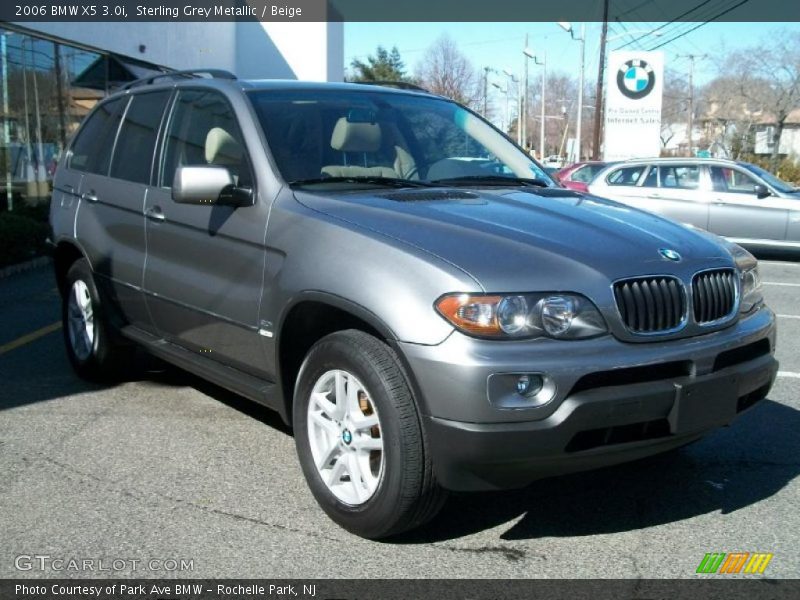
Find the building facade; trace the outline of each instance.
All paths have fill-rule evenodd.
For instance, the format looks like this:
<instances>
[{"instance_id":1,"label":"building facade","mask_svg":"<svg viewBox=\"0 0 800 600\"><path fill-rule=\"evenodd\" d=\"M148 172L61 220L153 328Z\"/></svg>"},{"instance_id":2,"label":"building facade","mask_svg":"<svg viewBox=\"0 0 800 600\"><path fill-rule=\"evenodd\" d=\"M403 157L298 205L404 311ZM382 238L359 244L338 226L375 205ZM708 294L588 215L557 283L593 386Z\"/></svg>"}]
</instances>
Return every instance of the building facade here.
<instances>
[{"instance_id":1,"label":"building facade","mask_svg":"<svg viewBox=\"0 0 800 600\"><path fill-rule=\"evenodd\" d=\"M225 69L244 79L293 79L319 81L342 81L344 74L343 23L180 22L136 23L0 23L0 68L2 129L0 133L0 211L45 203L49 197L55 165L69 138L84 117L100 98L127 83L141 77L171 70L202 68Z\"/></svg>"}]
</instances>

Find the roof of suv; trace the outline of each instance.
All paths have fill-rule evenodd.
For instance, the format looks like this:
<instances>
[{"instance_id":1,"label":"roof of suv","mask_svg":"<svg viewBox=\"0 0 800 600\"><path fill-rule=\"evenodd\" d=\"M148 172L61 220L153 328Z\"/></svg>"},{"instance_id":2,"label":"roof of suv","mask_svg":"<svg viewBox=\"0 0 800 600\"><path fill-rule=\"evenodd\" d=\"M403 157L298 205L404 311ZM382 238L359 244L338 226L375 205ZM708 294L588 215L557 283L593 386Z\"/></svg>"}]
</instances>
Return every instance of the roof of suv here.
<instances>
[{"instance_id":1,"label":"roof of suv","mask_svg":"<svg viewBox=\"0 0 800 600\"><path fill-rule=\"evenodd\" d=\"M207 84L211 87L216 87L221 84L235 87L242 90L288 90L321 91L325 90L336 91L369 91L385 93L416 94L416 95L437 96L420 87L402 82L377 82L373 84L358 82L354 83L332 82L318 82L276 79L265 79L245 80L239 79L231 73L220 69L198 69L194 70L165 72L133 81L122 87L120 91L127 91L152 86L194 86ZM202 77L201 74L210 75L210 77Z\"/></svg>"}]
</instances>

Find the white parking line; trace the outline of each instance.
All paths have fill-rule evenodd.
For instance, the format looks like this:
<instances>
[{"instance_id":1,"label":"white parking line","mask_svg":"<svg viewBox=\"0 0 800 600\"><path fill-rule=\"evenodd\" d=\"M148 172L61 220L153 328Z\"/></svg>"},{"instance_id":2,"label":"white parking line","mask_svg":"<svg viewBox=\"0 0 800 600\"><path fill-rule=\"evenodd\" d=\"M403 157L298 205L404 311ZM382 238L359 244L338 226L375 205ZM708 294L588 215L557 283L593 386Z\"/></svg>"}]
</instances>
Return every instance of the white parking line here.
<instances>
[{"instance_id":1,"label":"white parking line","mask_svg":"<svg viewBox=\"0 0 800 600\"><path fill-rule=\"evenodd\" d=\"M800 315L792 315L780 314L775 315L780 318L796 319L800 319Z\"/></svg>"},{"instance_id":2,"label":"white parking line","mask_svg":"<svg viewBox=\"0 0 800 600\"><path fill-rule=\"evenodd\" d=\"M782 377L800 379L800 373L795 372L783 371L778 371L777 375L778 377Z\"/></svg>"},{"instance_id":3,"label":"white parking line","mask_svg":"<svg viewBox=\"0 0 800 600\"><path fill-rule=\"evenodd\" d=\"M770 282L764 281L763 284L766 285L782 286L789 287L800 287L800 283L794 283L774 282Z\"/></svg>"}]
</instances>

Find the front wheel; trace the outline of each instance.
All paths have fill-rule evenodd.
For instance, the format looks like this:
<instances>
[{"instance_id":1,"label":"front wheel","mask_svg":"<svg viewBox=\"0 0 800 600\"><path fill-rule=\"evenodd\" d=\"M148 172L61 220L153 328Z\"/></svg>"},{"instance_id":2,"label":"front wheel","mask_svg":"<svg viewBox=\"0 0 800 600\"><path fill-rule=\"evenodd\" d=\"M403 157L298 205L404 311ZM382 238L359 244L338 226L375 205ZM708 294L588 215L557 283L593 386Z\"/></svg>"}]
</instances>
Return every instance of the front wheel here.
<instances>
[{"instance_id":1,"label":"front wheel","mask_svg":"<svg viewBox=\"0 0 800 600\"><path fill-rule=\"evenodd\" d=\"M386 344L363 332L348 330L329 335L313 346L301 367L294 402L295 439L300 462L311 490L321 507L339 525L360 536L373 539L382 538L412 529L431 519L443 505L445 495L435 481L414 399L396 355Z\"/></svg>"}]
</instances>

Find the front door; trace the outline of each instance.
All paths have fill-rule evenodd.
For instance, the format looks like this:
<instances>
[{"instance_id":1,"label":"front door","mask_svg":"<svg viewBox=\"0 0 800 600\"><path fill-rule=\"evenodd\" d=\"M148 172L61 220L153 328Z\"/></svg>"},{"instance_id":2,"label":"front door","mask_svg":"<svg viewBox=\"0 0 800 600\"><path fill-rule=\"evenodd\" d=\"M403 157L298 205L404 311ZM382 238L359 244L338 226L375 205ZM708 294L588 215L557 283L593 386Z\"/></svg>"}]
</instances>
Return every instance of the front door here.
<instances>
[{"instance_id":1,"label":"front door","mask_svg":"<svg viewBox=\"0 0 800 600\"><path fill-rule=\"evenodd\" d=\"M149 192L145 203L147 255L144 279L145 296L155 324L163 337L201 355L257 375L263 375L265 362L258 332L258 311L264 271L265 250L264 245L268 208L258 201L251 207L204 206L175 203L171 197L171 186L177 167L189 165L221 165L231 170L240 187L252 187L254 182L251 164L236 116L225 97L214 90L180 89L176 95L163 140L159 169L159 185Z\"/></svg>"},{"instance_id":2,"label":"front door","mask_svg":"<svg viewBox=\"0 0 800 600\"><path fill-rule=\"evenodd\" d=\"M713 189L709 230L719 235L739 240L762 240L785 241L792 201L775 196L768 196L764 198L758 198L754 191L754 186L760 182L740 169L726 166L710 166L709 171Z\"/></svg>"}]
</instances>

